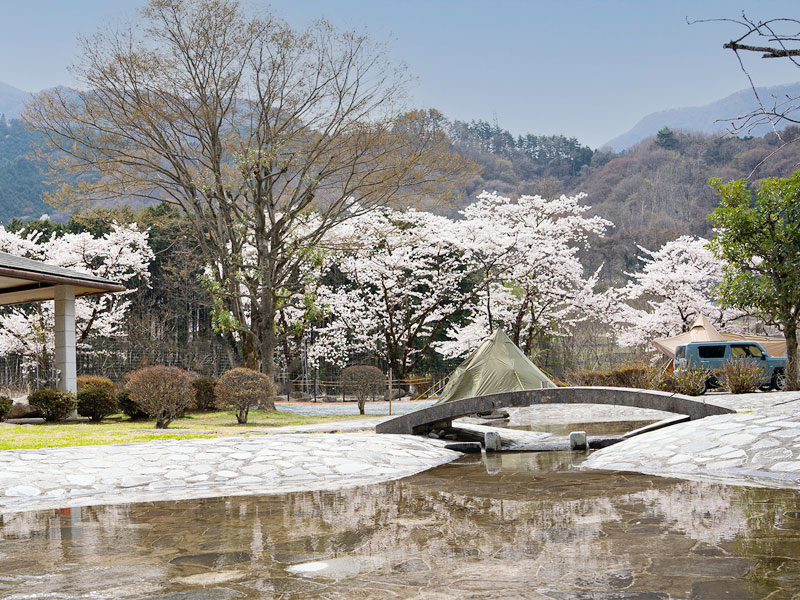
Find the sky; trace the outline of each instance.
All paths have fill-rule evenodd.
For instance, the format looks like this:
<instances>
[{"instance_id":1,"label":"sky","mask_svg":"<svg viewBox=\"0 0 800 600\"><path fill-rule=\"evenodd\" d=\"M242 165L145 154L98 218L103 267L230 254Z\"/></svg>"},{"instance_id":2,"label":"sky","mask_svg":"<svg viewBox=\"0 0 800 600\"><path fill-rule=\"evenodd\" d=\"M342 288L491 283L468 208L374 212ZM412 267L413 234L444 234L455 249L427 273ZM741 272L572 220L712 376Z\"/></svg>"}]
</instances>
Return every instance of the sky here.
<instances>
[{"instance_id":1,"label":"sky","mask_svg":"<svg viewBox=\"0 0 800 600\"><path fill-rule=\"evenodd\" d=\"M374 39L387 43L392 59L405 63L415 78L409 92L414 106L436 108L452 119L493 121L514 133L570 135L595 148L631 128L639 119L654 111L707 104L750 85L733 54L721 48L723 43L737 36L737 25L719 22L687 24L687 20L739 17L743 10L753 19L798 15L797 0L764 0L741 2L726 0L594 0L272 0L241 0L250 9L272 11L298 29L323 16L340 28L367 30ZM78 56L77 36L137 19L142 0L0 0L0 81L27 91L72 83L67 68ZM800 73L785 61L751 58L747 65L757 85L776 85L800 80Z\"/></svg>"}]
</instances>

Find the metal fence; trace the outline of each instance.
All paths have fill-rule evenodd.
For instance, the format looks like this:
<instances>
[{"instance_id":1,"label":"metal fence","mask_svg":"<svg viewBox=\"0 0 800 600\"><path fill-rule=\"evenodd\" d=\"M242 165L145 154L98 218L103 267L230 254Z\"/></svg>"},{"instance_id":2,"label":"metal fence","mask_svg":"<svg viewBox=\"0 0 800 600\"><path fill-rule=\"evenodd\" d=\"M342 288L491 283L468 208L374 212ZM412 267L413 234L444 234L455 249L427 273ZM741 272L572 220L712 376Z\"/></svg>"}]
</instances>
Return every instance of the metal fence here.
<instances>
[{"instance_id":1,"label":"metal fence","mask_svg":"<svg viewBox=\"0 0 800 600\"><path fill-rule=\"evenodd\" d=\"M127 373L149 365L177 366L185 370L217 378L232 367L229 356L220 343L205 341L181 349L155 341L148 348L134 347L125 339L105 342L101 351L77 350L77 375L102 375L119 382ZM324 363L313 369L302 357L293 363L291 369L283 368L275 375L279 394L291 399L322 400L343 399L348 393L341 383L341 367ZM584 368L609 368L629 361L637 356L635 349L622 349L612 346L571 351L555 343L547 352L535 358L538 366L551 376L563 378L567 371ZM0 356L0 389L25 391L55 384L58 375L48 361L26 360L20 355L11 354ZM401 389L400 395L423 396L432 388L436 393L446 378L461 361L457 359L440 362L435 370L422 371L406 379L393 378L392 387ZM352 364L376 366L385 374L388 388L389 369L384 360L375 356L362 356L354 360Z\"/></svg>"},{"instance_id":2,"label":"metal fence","mask_svg":"<svg viewBox=\"0 0 800 600\"><path fill-rule=\"evenodd\" d=\"M220 347L173 350L161 349L156 346L151 350L145 351L137 349L125 348L123 343L116 343L111 345L102 352L77 352L77 375L100 375L108 377L114 381L120 381L126 373L150 365L176 366L189 371L214 377L218 377L231 368L230 360L226 352ZM31 359L25 360L21 355L9 354L0 357L0 389L25 392L47 386L54 386L57 381L57 373L54 367L47 362Z\"/></svg>"}]
</instances>

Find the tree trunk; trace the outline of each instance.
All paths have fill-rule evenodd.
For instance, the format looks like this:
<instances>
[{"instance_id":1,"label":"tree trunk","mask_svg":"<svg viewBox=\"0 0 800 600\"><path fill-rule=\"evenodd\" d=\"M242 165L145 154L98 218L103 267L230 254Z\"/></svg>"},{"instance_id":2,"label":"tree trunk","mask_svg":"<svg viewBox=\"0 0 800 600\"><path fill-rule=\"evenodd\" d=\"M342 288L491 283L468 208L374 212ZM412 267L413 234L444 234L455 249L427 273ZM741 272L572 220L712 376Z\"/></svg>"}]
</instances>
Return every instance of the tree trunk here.
<instances>
[{"instance_id":1,"label":"tree trunk","mask_svg":"<svg viewBox=\"0 0 800 600\"><path fill-rule=\"evenodd\" d=\"M787 320L784 325L784 333L786 341L787 360L786 373L787 384L786 389L793 391L798 390L797 371L797 358L798 354L797 331L797 320L792 318Z\"/></svg>"},{"instance_id":2,"label":"tree trunk","mask_svg":"<svg viewBox=\"0 0 800 600\"><path fill-rule=\"evenodd\" d=\"M249 407L239 408L236 413L237 419L238 424L246 424L248 419Z\"/></svg>"},{"instance_id":3,"label":"tree trunk","mask_svg":"<svg viewBox=\"0 0 800 600\"><path fill-rule=\"evenodd\" d=\"M275 363L274 356L276 343L275 334L275 311L273 309L264 315L266 321L262 329L262 336L261 345L262 349L261 364L261 372L269 376L274 380L276 379L275 368Z\"/></svg>"}]
</instances>

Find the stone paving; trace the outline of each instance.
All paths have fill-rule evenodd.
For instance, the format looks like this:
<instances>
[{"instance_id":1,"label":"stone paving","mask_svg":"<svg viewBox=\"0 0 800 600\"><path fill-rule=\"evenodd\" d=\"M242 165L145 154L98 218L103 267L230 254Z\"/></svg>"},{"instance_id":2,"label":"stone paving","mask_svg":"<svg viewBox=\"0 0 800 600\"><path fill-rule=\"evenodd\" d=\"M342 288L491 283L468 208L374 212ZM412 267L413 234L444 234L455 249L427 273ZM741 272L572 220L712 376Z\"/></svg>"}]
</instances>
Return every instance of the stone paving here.
<instances>
[{"instance_id":1,"label":"stone paving","mask_svg":"<svg viewBox=\"0 0 800 600\"><path fill-rule=\"evenodd\" d=\"M594 453L582 466L590 468L631 471L690 479L720 482L761 487L800 488L800 394L795 392L781 393L715 396L714 401L740 410L735 414L715 416L676 425L636 437Z\"/></svg>"},{"instance_id":2,"label":"stone paving","mask_svg":"<svg viewBox=\"0 0 800 600\"><path fill-rule=\"evenodd\" d=\"M63 507L344 488L401 478L459 458L460 454L444 449L444 441L418 437L351 432L372 430L384 417L251 432L249 437L153 441L147 443L0 452L0 513ZM583 466L758 486L800 488L800 392L739 395L714 395L714 401L741 412L693 421L645 434L592 454ZM632 408L585 405L546 405L510 410L511 422L564 423L662 418L669 414ZM321 411L337 405L312 405Z\"/></svg>"},{"instance_id":3,"label":"stone paving","mask_svg":"<svg viewBox=\"0 0 800 600\"><path fill-rule=\"evenodd\" d=\"M462 455L445 449L442 442L409 436L384 436L351 433L323 435L296 434L227 438L153 441L148 443L0 451L0 513L67 507L240 495L265 494L350 487L401 478L453 460Z\"/></svg>"}]
</instances>

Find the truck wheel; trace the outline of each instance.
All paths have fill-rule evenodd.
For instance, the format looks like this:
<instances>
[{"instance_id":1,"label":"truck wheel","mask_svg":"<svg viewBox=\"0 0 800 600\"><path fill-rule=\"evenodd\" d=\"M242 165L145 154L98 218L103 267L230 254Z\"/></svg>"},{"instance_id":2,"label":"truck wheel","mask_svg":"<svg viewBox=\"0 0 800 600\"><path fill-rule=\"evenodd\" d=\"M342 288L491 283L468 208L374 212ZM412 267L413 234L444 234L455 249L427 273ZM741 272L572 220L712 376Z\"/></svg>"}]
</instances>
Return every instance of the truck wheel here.
<instances>
[{"instance_id":1,"label":"truck wheel","mask_svg":"<svg viewBox=\"0 0 800 600\"><path fill-rule=\"evenodd\" d=\"M782 371L776 371L773 375L771 383L771 387L776 390L781 391L785 391L787 382L785 373Z\"/></svg>"}]
</instances>

